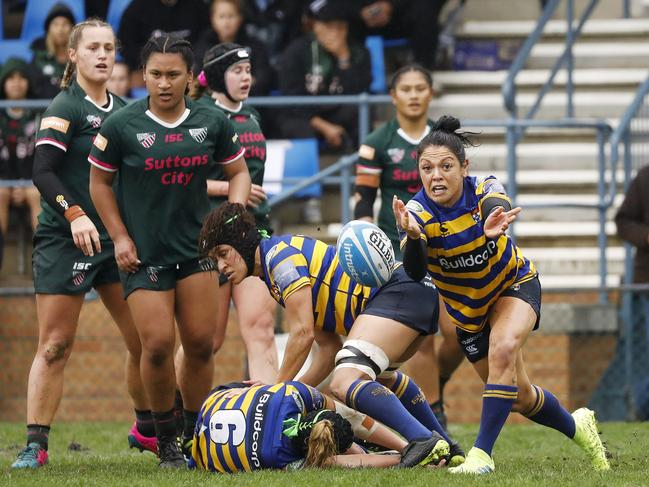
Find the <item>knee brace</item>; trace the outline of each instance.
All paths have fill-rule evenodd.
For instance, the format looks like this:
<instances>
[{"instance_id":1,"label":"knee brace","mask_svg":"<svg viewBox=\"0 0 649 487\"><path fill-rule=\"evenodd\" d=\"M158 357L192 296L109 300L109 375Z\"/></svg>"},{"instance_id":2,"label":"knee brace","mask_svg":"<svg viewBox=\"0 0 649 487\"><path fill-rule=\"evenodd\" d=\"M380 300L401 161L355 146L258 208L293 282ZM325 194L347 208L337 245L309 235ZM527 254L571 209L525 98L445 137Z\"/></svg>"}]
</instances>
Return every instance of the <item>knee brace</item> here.
<instances>
[{"instance_id":1,"label":"knee brace","mask_svg":"<svg viewBox=\"0 0 649 487\"><path fill-rule=\"evenodd\" d=\"M369 342L361 340L347 340L342 348L337 354L335 358L336 369L343 368L353 368L361 371L366 374L374 381L381 373L385 371L389 364L389 359L383 350L379 347Z\"/></svg>"}]
</instances>

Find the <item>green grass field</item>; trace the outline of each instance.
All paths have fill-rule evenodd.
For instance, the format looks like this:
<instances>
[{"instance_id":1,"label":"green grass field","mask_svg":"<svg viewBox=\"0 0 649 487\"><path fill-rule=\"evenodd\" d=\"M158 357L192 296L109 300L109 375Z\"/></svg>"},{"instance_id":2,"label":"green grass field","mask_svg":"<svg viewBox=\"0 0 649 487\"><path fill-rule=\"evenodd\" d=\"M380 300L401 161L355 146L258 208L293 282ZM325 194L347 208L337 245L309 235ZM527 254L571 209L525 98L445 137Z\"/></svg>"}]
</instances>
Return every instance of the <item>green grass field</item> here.
<instances>
[{"instance_id":1,"label":"green grass field","mask_svg":"<svg viewBox=\"0 0 649 487\"><path fill-rule=\"evenodd\" d=\"M298 485L307 486L325 485L332 486L386 485L453 486L481 485L490 486L632 486L649 485L649 423L606 423L602 425L603 437L612 455L612 471L605 473L597 473L591 470L588 463L577 447L558 433L535 425L507 425L498 441L495 452L496 472L488 477L472 478L452 476L445 469L377 470L354 470L306 471L289 473L270 471L229 476L190 471L172 472L159 470L154 455L127 449L126 435L129 425L122 423L108 423L56 424L51 434L50 463L37 471L14 471L9 467L24 442L24 425L13 423L0 423L0 484L13 486L86 485L118 486L163 485L175 486L188 485L230 485L234 480L237 485L261 486L265 487ZM451 426L451 432L468 448L476 434L476 426ZM73 442L78 449L69 448Z\"/></svg>"}]
</instances>

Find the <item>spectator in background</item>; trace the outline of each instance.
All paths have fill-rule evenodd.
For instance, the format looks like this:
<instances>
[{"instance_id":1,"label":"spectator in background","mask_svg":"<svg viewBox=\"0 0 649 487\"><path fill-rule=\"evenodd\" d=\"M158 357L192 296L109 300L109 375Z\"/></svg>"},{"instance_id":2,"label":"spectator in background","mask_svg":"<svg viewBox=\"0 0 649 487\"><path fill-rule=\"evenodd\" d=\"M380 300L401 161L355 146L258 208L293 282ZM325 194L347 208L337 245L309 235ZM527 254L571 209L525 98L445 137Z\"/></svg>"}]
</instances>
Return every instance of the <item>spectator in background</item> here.
<instances>
[{"instance_id":1,"label":"spectator in background","mask_svg":"<svg viewBox=\"0 0 649 487\"><path fill-rule=\"evenodd\" d=\"M57 3L50 10L45 20L44 27L44 36L34 40L30 47L33 52L32 65L39 74L34 87L35 94L39 98L53 98L60 90L60 83L68 58L68 42L71 31L76 21L72 12L64 3Z\"/></svg>"},{"instance_id":2,"label":"spectator in background","mask_svg":"<svg viewBox=\"0 0 649 487\"><path fill-rule=\"evenodd\" d=\"M242 0L243 11L246 22L244 27L248 35L261 41L266 48L272 66L276 68L282 53L292 41L303 33L302 24L302 15L307 0Z\"/></svg>"},{"instance_id":3,"label":"spectator in background","mask_svg":"<svg viewBox=\"0 0 649 487\"><path fill-rule=\"evenodd\" d=\"M202 0L133 0L123 13L119 29L118 37L121 43L123 57L131 72L131 84L132 88L144 86L139 56L141 49L146 43L150 37L157 37L164 32L175 37L188 40L192 43L197 39L200 32L209 27L209 10L207 4Z\"/></svg>"},{"instance_id":4,"label":"spectator in background","mask_svg":"<svg viewBox=\"0 0 649 487\"><path fill-rule=\"evenodd\" d=\"M0 178L4 180L31 180L36 128L36 122L38 115L34 111L20 108L8 108L0 111ZM28 98L32 95L29 68L26 62L17 58L9 58L0 71L0 100L22 100ZM36 227L37 217L40 212L40 196L38 190L32 185L25 187L0 187L0 230L3 235L7 233L9 206L27 206L30 210L32 230Z\"/></svg>"},{"instance_id":5,"label":"spectator in background","mask_svg":"<svg viewBox=\"0 0 649 487\"><path fill-rule=\"evenodd\" d=\"M210 17L211 27L202 32L194 46L194 50L197 61L201 64L205 52L211 47L221 43L234 43L248 47L252 56L254 56L255 62L252 68L252 81L251 96L263 96L269 94L273 81L273 75L264 43L245 33L241 0L212 0L210 10ZM196 72L201 71L197 68Z\"/></svg>"},{"instance_id":6,"label":"spectator in background","mask_svg":"<svg viewBox=\"0 0 649 487\"><path fill-rule=\"evenodd\" d=\"M282 56L279 71L279 84L282 95L332 95L355 94L368 91L371 80L369 52L361 45L350 41L348 37L349 30L346 11L342 6L325 0L310 3L308 14L313 20L313 32L295 40L286 50ZM281 128L283 137L294 138L317 137L325 141L330 148L338 149L356 147L358 135L357 107L348 105L330 106L301 107L283 110Z\"/></svg>"},{"instance_id":7,"label":"spectator in background","mask_svg":"<svg viewBox=\"0 0 649 487\"><path fill-rule=\"evenodd\" d=\"M380 35L387 38L405 38L409 40L415 62L430 70L434 70L436 66L436 58L439 30L438 19L446 0L337 0L340 4L348 5L353 8L351 19L352 32L359 35L363 39L368 35Z\"/></svg>"},{"instance_id":8,"label":"spectator in background","mask_svg":"<svg viewBox=\"0 0 649 487\"><path fill-rule=\"evenodd\" d=\"M131 94L130 71L128 65L123 61L119 61L115 63L110 79L109 78L107 85L107 89L112 93L123 98L130 98Z\"/></svg>"}]
</instances>

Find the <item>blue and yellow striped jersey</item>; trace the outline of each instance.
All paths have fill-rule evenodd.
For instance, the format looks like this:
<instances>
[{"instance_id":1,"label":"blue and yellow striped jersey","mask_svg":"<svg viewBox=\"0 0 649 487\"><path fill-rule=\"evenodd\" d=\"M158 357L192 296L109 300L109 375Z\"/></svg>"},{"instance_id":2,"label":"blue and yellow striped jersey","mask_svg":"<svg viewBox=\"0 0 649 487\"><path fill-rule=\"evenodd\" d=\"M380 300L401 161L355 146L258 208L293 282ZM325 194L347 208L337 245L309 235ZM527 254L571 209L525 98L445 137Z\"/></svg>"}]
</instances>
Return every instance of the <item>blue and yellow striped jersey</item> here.
<instances>
[{"instance_id":1,"label":"blue and yellow striped jersey","mask_svg":"<svg viewBox=\"0 0 649 487\"><path fill-rule=\"evenodd\" d=\"M363 286L350 279L340 266L335 247L318 240L303 236L286 235L262 240L260 246L263 279L275 300L284 306L287 299L296 291L307 285L311 286L315 328L343 335L347 335L357 317L364 308L368 301L380 289Z\"/></svg>"},{"instance_id":2,"label":"blue and yellow striped jersey","mask_svg":"<svg viewBox=\"0 0 649 487\"><path fill-rule=\"evenodd\" d=\"M449 208L436 205L422 189L405 205L422 229L421 237L428 243L428 269L445 303L446 308L455 325L469 332L478 332L484 327L490 307L498 298L502 292L515 283L525 282L537 275L534 264L526 258L508 236L504 235L495 240L486 239L481 212L481 202L488 198L508 199L502 186L492 175L479 182L475 177L465 177L463 194L456 204ZM402 233L402 247L407 237Z\"/></svg>"},{"instance_id":3,"label":"blue and yellow striped jersey","mask_svg":"<svg viewBox=\"0 0 649 487\"><path fill-rule=\"evenodd\" d=\"M231 398L227 398L228 390L213 391L204 402L199 413L193 440L191 465L201 469L222 473L230 473L262 469L283 468L290 463L302 457L293 445L292 440L283 434L284 420L297 417L325 407L325 397L317 390L301 383L292 381L270 385L253 387Z\"/></svg>"}]
</instances>

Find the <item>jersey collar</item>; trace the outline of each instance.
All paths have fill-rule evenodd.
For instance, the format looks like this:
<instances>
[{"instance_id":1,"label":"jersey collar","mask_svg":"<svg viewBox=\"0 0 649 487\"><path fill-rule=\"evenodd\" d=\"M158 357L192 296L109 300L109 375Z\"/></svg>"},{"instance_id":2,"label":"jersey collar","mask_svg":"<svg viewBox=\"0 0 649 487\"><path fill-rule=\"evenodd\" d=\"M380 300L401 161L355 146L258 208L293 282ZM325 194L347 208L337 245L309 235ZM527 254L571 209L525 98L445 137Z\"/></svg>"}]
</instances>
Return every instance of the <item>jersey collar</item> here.
<instances>
[{"instance_id":1,"label":"jersey collar","mask_svg":"<svg viewBox=\"0 0 649 487\"><path fill-rule=\"evenodd\" d=\"M397 134L412 145L416 145L420 143L423 138L429 134L431 130L430 126L426 124L426 126L423 133L420 138L416 139L413 138L407 135L404 130L400 128L397 130Z\"/></svg>"},{"instance_id":2,"label":"jersey collar","mask_svg":"<svg viewBox=\"0 0 649 487\"><path fill-rule=\"evenodd\" d=\"M145 111L146 115L159 124L167 128L175 128L182 124L188 117L190 113L190 109L186 108L180 117L175 121L171 123L163 121L155 115L148 109Z\"/></svg>"},{"instance_id":3,"label":"jersey collar","mask_svg":"<svg viewBox=\"0 0 649 487\"><path fill-rule=\"evenodd\" d=\"M232 113L236 113L240 112L243 106L243 102L239 102L239 103L236 109L232 109L220 103L218 99L214 98L213 97L215 105L222 109L223 110Z\"/></svg>"}]
</instances>

